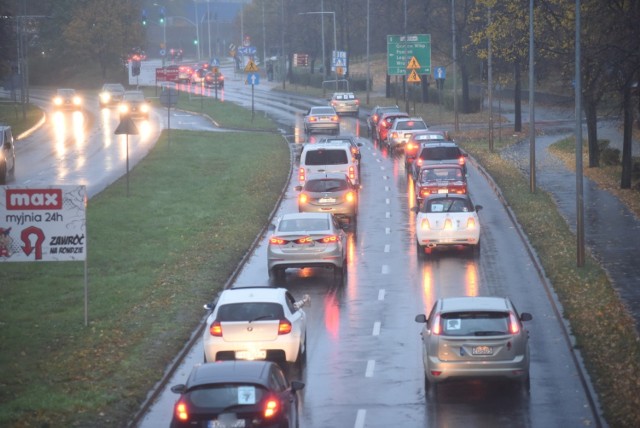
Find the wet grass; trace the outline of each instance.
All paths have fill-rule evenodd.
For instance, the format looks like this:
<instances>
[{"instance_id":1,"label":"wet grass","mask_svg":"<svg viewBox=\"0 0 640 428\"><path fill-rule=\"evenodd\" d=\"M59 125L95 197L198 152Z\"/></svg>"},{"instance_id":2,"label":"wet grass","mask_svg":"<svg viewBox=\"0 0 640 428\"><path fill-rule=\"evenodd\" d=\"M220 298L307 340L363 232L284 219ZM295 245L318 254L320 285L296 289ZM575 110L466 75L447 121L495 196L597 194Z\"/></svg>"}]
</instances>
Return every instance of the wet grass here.
<instances>
[{"instance_id":1,"label":"wet grass","mask_svg":"<svg viewBox=\"0 0 640 428\"><path fill-rule=\"evenodd\" d=\"M29 104L24 107L20 104L4 101L0 101L0 125L11 125L13 134L16 139L35 124L42 119L43 115L42 111L34 105Z\"/></svg>"}]
</instances>

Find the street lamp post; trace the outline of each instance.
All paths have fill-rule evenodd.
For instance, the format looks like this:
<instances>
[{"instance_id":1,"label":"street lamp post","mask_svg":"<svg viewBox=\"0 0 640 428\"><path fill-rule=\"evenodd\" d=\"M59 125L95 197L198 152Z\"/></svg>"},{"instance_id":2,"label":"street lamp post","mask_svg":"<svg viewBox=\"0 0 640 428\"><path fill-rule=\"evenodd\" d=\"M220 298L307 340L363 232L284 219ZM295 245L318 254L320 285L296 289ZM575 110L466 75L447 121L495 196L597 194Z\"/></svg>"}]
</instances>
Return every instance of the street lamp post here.
<instances>
[{"instance_id":1,"label":"street lamp post","mask_svg":"<svg viewBox=\"0 0 640 428\"><path fill-rule=\"evenodd\" d=\"M370 84L370 56L369 58L370 52L370 0L367 0L367 30L366 53L367 71L366 94L366 103L369 104L370 98L369 94L370 90L369 86Z\"/></svg>"},{"instance_id":2,"label":"street lamp post","mask_svg":"<svg viewBox=\"0 0 640 428\"><path fill-rule=\"evenodd\" d=\"M211 18L210 13L210 2L211 1L207 0L207 17L208 37L208 53L209 53L208 57L212 59L211 40L211 33L210 22Z\"/></svg>"},{"instance_id":3,"label":"street lamp post","mask_svg":"<svg viewBox=\"0 0 640 428\"><path fill-rule=\"evenodd\" d=\"M331 14L333 19L334 41L334 55L337 55L337 34L336 27L335 12L331 11L318 11L314 12L302 12L298 15L320 14L322 16L325 14ZM337 67L333 67L335 68L335 76L336 92L338 89L338 78ZM324 34L324 27L322 30ZM324 45L323 47L323 53L324 51Z\"/></svg>"}]
</instances>

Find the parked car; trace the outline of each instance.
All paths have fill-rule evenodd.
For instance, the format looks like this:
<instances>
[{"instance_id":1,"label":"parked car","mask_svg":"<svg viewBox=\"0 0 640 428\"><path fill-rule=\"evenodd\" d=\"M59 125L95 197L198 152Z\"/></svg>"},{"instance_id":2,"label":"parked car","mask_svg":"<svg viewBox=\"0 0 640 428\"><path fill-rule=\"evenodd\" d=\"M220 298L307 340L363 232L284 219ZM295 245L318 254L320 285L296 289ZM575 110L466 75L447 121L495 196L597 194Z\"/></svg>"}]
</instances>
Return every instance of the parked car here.
<instances>
[{"instance_id":1,"label":"parked car","mask_svg":"<svg viewBox=\"0 0 640 428\"><path fill-rule=\"evenodd\" d=\"M340 131L340 124L338 115L334 108L330 106L315 106L310 108L304 116L304 132L307 134L311 134L318 131L331 133L338 135Z\"/></svg>"},{"instance_id":2,"label":"parked car","mask_svg":"<svg viewBox=\"0 0 640 428\"><path fill-rule=\"evenodd\" d=\"M170 424L170 428L214 427L297 428L299 424L298 408L299 404L298 391L304 388L304 383L294 380L290 382L277 364L267 361L225 361L196 365L191 371L186 383L172 386L171 391L180 395L174 405L174 410Z\"/></svg>"},{"instance_id":3,"label":"parked car","mask_svg":"<svg viewBox=\"0 0 640 428\"><path fill-rule=\"evenodd\" d=\"M371 138L373 138L376 131L376 127L381 115L388 112L401 112L400 108L396 105L391 106L375 106L371 111L367 118L368 131Z\"/></svg>"},{"instance_id":4,"label":"parked car","mask_svg":"<svg viewBox=\"0 0 640 428\"><path fill-rule=\"evenodd\" d=\"M353 154L350 145L343 143L328 143L324 144L306 144L303 148L301 153L298 174L298 180L302 185L306 179L307 175L314 173L323 173L338 172L347 175L351 181L356 186L360 184L359 167L359 161L356 155Z\"/></svg>"},{"instance_id":5,"label":"parked car","mask_svg":"<svg viewBox=\"0 0 640 428\"><path fill-rule=\"evenodd\" d=\"M118 108L119 110L121 120L126 117L137 118L141 117L148 121L151 109L151 108L142 91L136 90L131 91L126 91L123 96Z\"/></svg>"},{"instance_id":6,"label":"parked car","mask_svg":"<svg viewBox=\"0 0 640 428\"><path fill-rule=\"evenodd\" d=\"M437 164L433 165L426 165L422 167L414 183L416 202L418 207L426 197L432 194L462 194L467 193L467 180L462 167L457 164Z\"/></svg>"},{"instance_id":7,"label":"parked car","mask_svg":"<svg viewBox=\"0 0 640 428\"><path fill-rule=\"evenodd\" d=\"M374 140L378 142L378 143L382 143L386 141L388 132L396 118L407 118L409 117L408 113L404 112L390 112L388 113L383 113L378 122L374 136Z\"/></svg>"},{"instance_id":8,"label":"parked car","mask_svg":"<svg viewBox=\"0 0 640 428\"><path fill-rule=\"evenodd\" d=\"M405 170L410 171L411 164L416 158L419 149L423 143L432 143L450 141L446 131L423 130L413 132L406 144L404 149L405 161Z\"/></svg>"},{"instance_id":9,"label":"parked car","mask_svg":"<svg viewBox=\"0 0 640 428\"><path fill-rule=\"evenodd\" d=\"M125 89L123 85L119 83L105 83L101 88L99 95L99 102L100 108L103 108L117 105L122 99Z\"/></svg>"},{"instance_id":10,"label":"parked car","mask_svg":"<svg viewBox=\"0 0 640 428\"><path fill-rule=\"evenodd\" d=\"M330 213L340 221L345 221L351 225L355 224L357 220L359 198L358 193L359 187L352 184L348 177L343 173L320 173L309 175L305 181L304 185L295 186L295 189L300 192L298 195L298 208L299 212L325 212Z\"/></svg>"},{"instance_id":11,"label":"parked car","mask_svg":"<svg viewBox=\"0 0 640 428\"><path fill-rule=\"evenodd\" d=\"M388 130L385 142L391 151L399 151L403 150L407 142L414 132L428 130L428 127L426 123L422 118L415 117L404 118L400 117L393 120Z\"/></svg>"},{"instance_id":12,"label":"parked car","mask_svg":"<svg viewBox=\"0 0 640 428\"><path fill-rule=\"evenodd\" d=\"M268 360L293 364L302 366L306 360L307 317L302 307L309 303L309 295L298 301L284 288L262 287L252 287L232 288L223 290L213 305L205 305L205 308L212 311L206 322L208 327L203 335L205 362L211 362L225 360Z\"/></svg>"},{"instance_id":13,"label":"parked car","mask_svg":"<svg viewBox=\"0 0 640 428\"><path fill-rule=\"evenodd\" d=\"M492 297L466 296L441 298L435 302L428 317L421 313L415 317L415 321L424 325L421 333L425 391L432 392L439 383L463 379L505 379L520 383L525 391L530 391L530 364L529 331L524 328L523 322L532 320L532 315L526 312L518 313L512 301L506 297Z\"/></svg>"},{"instance_id":14,"label":"parked car","mask_svg":"<svg viewBox=\"0 0 640 428\"><path fill-rule=\"evenodd\" d=\"M205 84L206 86L215 88L216 86L220 89L224 88L224 76L221 72L216 73L209 71L205 76Z\"/></svg>"},{"instance_id":15,"label":"parked car","mask_svg":"<svg viewBox=\"0 0 640 428\"><path fill-rule=\"evenodd\" d=\"M330 101L330 105L334 108L337 114L342 115L351 115L358 116L359 114L360 101L353 92L334 92Z\"/></svg>"},{"instance_id":16,"label":"parked car","mask_svg":"<svg viewBox=\"0 0 640 428\"><path fill-rule=\"evenodd\" d=\"M82 98L76 93L75 89L65 88L58 88L53 99L54 110L65 110L78 111L82 109Z\"/></svg>"},{"instance_id":17,"label":"parked car","mask_svg":"<svg viewBox=\"0 0 640 428\"><path fill-rule=\"evenodd\" d=\"M328 268L333 270L335 277L341 279L345 276L347 267L346 235L342 227L331 213L287 213L278 218L269 228L272 233L269 239L267 253L269 275L282 278L287 268Z\"/></svg>"},{"instance_id":18,"label":"parked car","mask_svg":"<svg viewBox=\"0 0 640 428\"><path fill-rule=\"evenodd\" d=\"M15 179L15 144L11 126L0 125L0 186L8 183L10 179Z\"/></svg>"},{"instance_id":19,"label":"parked car","mask_svg":"<svg viewBox=\"0 0 640 428\"><path fill-rule=\"evenodd\" d=\"M414 162L412 162L410 170L412 175L415 180L420 169L423 165L432 164L446 164L457 163L463 167L466 176L467 172L466 161L467 153L462 151L462 149L454 142L427 142L422 143Z\"/></svg>"},{"instance_id":20,"label":"parked car","mask_svg":"<svg viewBox=\"0 0 640 428\"><path fill-rule=\"evenodd\" d=\"M411 209L417 213L415 221L416 246L418 257L424 257L437 249L449 249L457 247L470 248L476 255L480 255L480 238L481 226L477 212L482 209L482 205L474 205L468 193L464 194L433 194L425 197L421 206Z\"/></svg>"}]
</instances>

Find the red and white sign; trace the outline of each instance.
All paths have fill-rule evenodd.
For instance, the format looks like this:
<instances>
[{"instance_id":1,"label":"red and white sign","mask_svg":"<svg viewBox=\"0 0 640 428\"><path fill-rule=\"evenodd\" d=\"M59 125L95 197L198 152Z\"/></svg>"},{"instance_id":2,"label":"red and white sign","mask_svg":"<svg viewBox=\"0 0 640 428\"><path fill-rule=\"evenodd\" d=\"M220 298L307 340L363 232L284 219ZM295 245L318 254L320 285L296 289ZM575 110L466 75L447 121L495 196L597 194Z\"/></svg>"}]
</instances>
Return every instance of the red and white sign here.
<instances>
[{"instance_id":1,"label":"red and white sign","mask_svg":"<svg viewBox=\"0 0 640 428\"><path fill-rule=\"evenodd\" d=\"M70 186L24 187L0 186L0 262L57 261L86 261L86 186Z\"/></svg>"}]
</instances>

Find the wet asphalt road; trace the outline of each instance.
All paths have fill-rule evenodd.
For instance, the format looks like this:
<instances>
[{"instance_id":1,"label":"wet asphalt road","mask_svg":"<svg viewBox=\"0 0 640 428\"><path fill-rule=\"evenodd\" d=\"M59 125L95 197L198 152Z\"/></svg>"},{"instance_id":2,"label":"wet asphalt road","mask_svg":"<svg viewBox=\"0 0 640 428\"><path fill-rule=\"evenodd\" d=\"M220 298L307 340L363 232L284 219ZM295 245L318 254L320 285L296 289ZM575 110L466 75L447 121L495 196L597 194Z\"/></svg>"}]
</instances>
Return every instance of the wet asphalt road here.
<instances>
[{"instance_id":1,"label":"wet asphalt road","mask_svg":"<svg viewBox=\"0 0 640 428\"><path fill-rule=\"evenodd\" d=\"M601 423L594 414L562 320L554 303L554 298L521 236L487 180L475 166L469 166L470 192L476 202L486 207L481 211L483 249L479 260L457 251L438 254L428 260L418 259L413 238L412 185L405 172L402 158L389 155L366 138L361 138L363 145L361 201L357 231L349 237L349 270L345 283L336 285L330 272L310 269L287 271L286 279L278 284L287 287L296 296L311 295L311 306L305 309L308 315L308 362L302 372L291 372L289 377L303 380L307 385L300 395L301 427L391 427L460 426L483 427L508 426L531 427L568 426L597 426ZM457 295L510 295L520 310L533 313L535 319L526 325L530 329L532 356L532 383L530 396L504 383L461 382L442 386L435 396L425 396L420 346L420 326L412 320L417 313L427 313L437 297ZM261 90L255 100L259 108L287 120L282 125L292 150L298 152L300 145L301 112L311 104L305 97L274 95ZM271 285L266 271L266 235L264 235L231 286ZM144 428L167 426L176 395L166 389L161 392L137 425ZM202 363L202 342L196 339L186 358L171 377L167 386L183 382L194 364ZM277 213L297 210L293 181L287 189ZM225 94L227 100L251 105L243 89L229 84ZM360 125L353 118L343 118L342 133L360 135Z\"/></svg>"}]
</instances>

